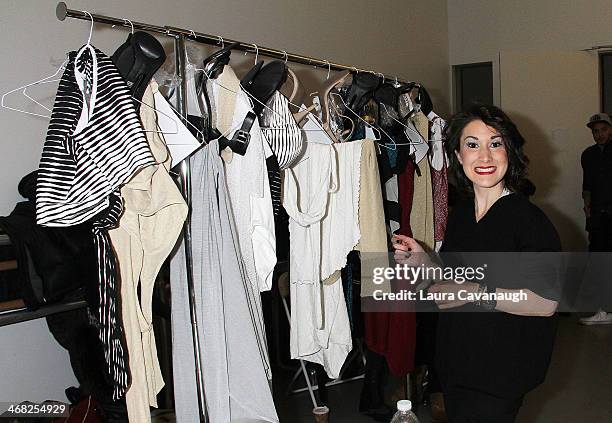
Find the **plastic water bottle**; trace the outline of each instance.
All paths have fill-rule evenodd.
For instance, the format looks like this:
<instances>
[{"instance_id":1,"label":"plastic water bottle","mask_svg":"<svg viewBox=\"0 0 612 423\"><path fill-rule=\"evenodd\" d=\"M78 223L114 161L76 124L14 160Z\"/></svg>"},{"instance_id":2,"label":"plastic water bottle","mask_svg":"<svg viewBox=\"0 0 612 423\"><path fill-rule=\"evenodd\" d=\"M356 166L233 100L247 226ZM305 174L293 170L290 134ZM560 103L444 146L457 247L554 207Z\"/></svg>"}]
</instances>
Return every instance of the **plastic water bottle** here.
<instances>
[{"instance_id":1,"label":"plastic water bottle","mask_svg":"<svg viewBox=\"0 0 612 423\"><path fill-rule=\"evenodd\" d=\"M412 405L410 400L401 400L397 402L397 411L393 417L390 423L419 423L418 419L415 414L411 411Z\"/></svg>"}]
</instances>

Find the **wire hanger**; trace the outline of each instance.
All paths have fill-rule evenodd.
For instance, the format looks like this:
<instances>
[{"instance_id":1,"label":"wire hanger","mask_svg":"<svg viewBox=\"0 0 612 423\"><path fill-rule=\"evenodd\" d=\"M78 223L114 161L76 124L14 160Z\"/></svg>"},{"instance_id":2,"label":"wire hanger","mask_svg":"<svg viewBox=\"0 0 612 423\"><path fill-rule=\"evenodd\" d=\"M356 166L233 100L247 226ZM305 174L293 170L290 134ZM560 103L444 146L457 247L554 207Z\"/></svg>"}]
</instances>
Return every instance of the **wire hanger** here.
<instances>
[{"instance_id":1,"label":"wire hanger","mask_svg":"<svg viewBox=\"0 0 612 423\"><path fill-rule=\"evenodd\" d=\"M401 85L398 80L397 76L394 76L394 80L393 85L396 89L397 88L401 87Z\"/></svg>"},{"instance_id":2,"label":"wire hanger","mask_svg":"<svg viewBox=\"0 0 612 423\"><path fill-rule=\"evenodd\" d=\"M426 144L432 142L443 142L443 139L425 139L419 131L415 128L404 124L400 121L396 119L387 111L384 103L381 103L385 109L390 118L403 126L408 130L415 134L420 138L420 142L397 143L395 145L417 145Z\"/></svg>"},{"instance_id":3,"label":"wire hanger","mask_svg":"<svg viewBox=\"0 0 612 423\"><path fill-rule=\"evenodd\" d=\"M196 126L190 122L187 118L180 115L175 108L170 102L166 102L175 113L175 116L171 116L168 114L159 110L151 105L148 104L132 96L133 100L152 109L161 115L165 116L173 121L175 127L174 131L170 132L162 131L148 130L144 130L144 132L151 132L163 134L178 134L178 124L175 118L177 117L185 124L193 128L201 137L201 139L204 139L204 135L202 131Z\"/></svg>"},{"instance_id":4,"label":"wire hanger","mask_svg":"<svg viewBox=\"0 0 612 423\"><path fill-rule=\"evenodd\" d=\"M28 96L27 89L29 87L24 87L22 91L22 95L33 102L49 112L50 113L52 113L51 109L41 103L29 95ZM44 82L57 82L60 80L56 79L55 79Z\"/></svg>"},{"instance_id":5,"label":"wire hanger","mask_svg":"<svg viewBox=\"0 0 612 423\"><path fill-rule=\"evenodd\" d=\"M331 65L329 61L327 60L325 60L326 65L327 63L328 70L326 80L329 80L330 76L331 69Z\"/></svg>"},{"instance_id":6,"label":"wire hanger","mask_svg":"<svg viewBox=\"0 0 612 423\"><path fill-rule=\"evenodd\" d=\"M180 115L176 109L175 106L168 102L168 104L173 111L175 112L177 117L185 124L191 127L200 135L202 140L205 138L203 132L196 126L190 122L187 118Z\"/></svg>"},{"instance_id":7,"label":"wire hanger","mask_svg":"<svg viewBox=\"0 0 612 423\"><path fill-rule=\"evenodd\" d=\"M254 44L250 44L254 47L255 51L255 62L254 60L255 65L257 64L259 53L259 49L257 45L253 43ZM245 51L244 55L246 56L249 52L247 51Z\"/></svg>"},{"instance_id":8,"label":"wire hanger","mask_svg":"<svg viewBox=\"0 0 612 423\"><path fill-rule=\"evenodd\" d=\"M205 139L202 131L185 117L181 116L177 111L175 107L169 102L166 102L175 113L174 117L158 109L153 106L138 99L132 96L131 98L135 101L142 105L146 106L152 109L156 112L168 118L173 122L174 126L174 131L170 132L165 131L149 130L143 130L143 132L165 134L178 134L178 123L176 120L177 117L185 124L189 126L195 130L199 135L201 140ZM190 64L188 54L187 59L188 64Z\"/></svg>"},{"instance_id":9,"label":"wire hanger","mask_svg":"<svg viewBox=\"0 0 612 423\"><path fill-rule=\"evenodd\" d=\"M240 85L242 89L241 92L237 92L227 87L220 83L215 79L210 78L210 75L204 69L196 68L194 66L194 70L203 72L207 76L209 81L230 92L237 95L246 95L252 109L253 105L253 100L260 104L265 108L279 117L283 120L286 118L280 114L276 111L272 109L244 89L243 85ZM274 127L265 127L261 129L280 130L285 130L290 125L286 122L284 126ZM293 105L299 109L308 110L300 106L295 105L288 101L288 103Z\"/></svg>"},{"instance_id":10,"label":"wire hanger","mask_svg":"<svg viewBox=\"0 0 612 423\"><path fill-rule=\"evenodd\" d=\"M344 100L340 94L336 93L330 93L331 95L339 97L340 100L347 110L348 110L368 127L376 131L379 133L378 137L375 141L381 141L380 132L384 133L392 142L393 149L387 143L383 144L379 143L381 146L393 151L397 149L397 145L391 136L385 131L381 127L374 126L369 123L362 118L346 104Z\"/></svg>"},{"instance_id":11,"label":"wire hanger","mask_svg":"<svg viewBox=\"0 0 612 423\"><path fill-rule=\"evenodd\" d=\"M177 134L178 132L178 124L174 118L166 113L161 111L157 109L153 106L142 101L132 96L132 99L142 105L146 106L151 109L160 114L170 119L171 119L174 124L174 129L172 132L152 130L144 130L142 131L148 133L169 134Z\"/></svg>"},{"instance_id":12,"label":"wire hanger","mask_svg":"<svg viewBox=\"0 0 612 423\"><path fill-rule=\"evenodd\" d=\"M46 83L55 82L54 78L64 70L68 60L65 60L60 66L53 74L45 77L39 80L14 89L9 91L2 95L0 104L2 108L15 111L26 114L45 118L49 120L50 116L24 110L13 107L7 105L5 98L9 95L13 93L21 90L24 95L46 110L51 112L49 108L43 105L37 101L31 98L25 91L29 87Z\"/></svg>"},{"instance_id":13,"label":"wire hanger","mask_svg":"<svg viewBox=\"0 0 612 423\"><path fill-rule=\"evenodd\" d=\"M394 117L388 110L385 104L384 103L380 103L380 104L383 108L386 114L394 121L402 126L407 130L415 134L419 137L420 141L418 142L400 143L396 143L396 145L416 145L425 143L426 144L427 142L421 134L416 129L405 124Z\"/></svg>"},{"instance_id":14,"label":"wire hanger","mask_svg":"<svg viewBox=\"0 0 612 423\"><path fill-rule=\"evenodd\" d=\"M207 76L207 80L232 93L238 95L242 94L246 94L248 100L252 109L254 103L250 100L252 99L258 102L265 108L282 118L284 117L260 101L249 93L240 85L242 89L241 92L237 92L227 87L220 83L215 79L204 69L198 68L196 65L189 62L189 58L187 58L188 66L191 66L194 71L201 71ZM278 129L285 130L289 124L285 124L285 127L271 127L265 129ZM197 128L187 120L185 122L194 127L203 138L203 133ZM253 44L256 49L256 60L257 62L258 49L257 45ZM223 38L219 36L220 42L224 44Z\"/></svg>"},{"instance_id":15,"label":"wire hanger","mask_svg":"<svg viewBox=\"0 0 612 423\"><path fill-rule=\"evenodd\" d=\"M134 26L131 20L128 19L124 17L122 18L121 18L124 22L125 23L129 23L131 27L131 34L134 34ZM110 27L113 28L114 28L118 25L114 24Z\"/></svg>"},{"instance_id":16,"label":"wire hanger","mask_svg":"<svg viewBox=\"0 0 612 423\"><path fill-rule=\"evenodd\" d=\"M92 15L90 12L83 10L82 12L90 16L91 22L89 35L86 46L90 46L91 45L91 41L93 33L94 24L94 20Z\"/></svg>"},{"instance_id":17,"label":"wire hanger","mask_svg":"<svg viewBox=\"0 0 612 423\"><path fill-rule=\"evenodd\" d=\"M227 87L220 83L215 79L209 79L208 80L222 88L237 95L241 94L245 94L250 103L252 109L253 105L253 100L260 104L265 108L271 112L278 116L284 121L286 121L284 116L283 116L276 111L272 109L244 89L243 85L240 85L242 89L241 93L237 93L233 90ZM294 106L300 111L306 111L310 114L312 114L310 109L306 107L295 104L287 100L289 104ZM262 127L262 129L275 130L285 130L290 124L286 122L284 126L272 127ZM317 132L324 131L321 129L307 129L299 128L303 131L308 131ZM208 77L209 75L204 69L195 68L195 70L204 72Z\"/></svg>"},{"instance_id":18,"label":"wire hanger","mask_svg":"<svg viewBox=\"0 0 612 423\"><path fill-rule=\"evenodd\" d=\"M206 140L200 130L196 127L192 125L202 136L202 140L201 145L194 150L188 155L192 155L201 148L210 144L211 142L220 140L222 138L227 137L231 133L236 130L240 129L242 123L233 126L225 132L216 138L206 141ZM180 176L175 171L171 171L169 173L173 174L176 177ZM174 106L169 103L173 110L174 110ZM191 124L190 122L186 121L187 123ZM180 145L179 143L174 145Z\"/></svg>"},{"instance_id":19,"label":"wire hanger","mask_svg":"<svg viewBox=\"0 0 612 423\"><path fill-rule=\"evenodd\" d=\"M148 130L142 130L146 133L171 134L178 134L178 124L175 118L177 116L171 116L164 112L132 96L131 98L135 101L142 105L146 106L154 110L155 112L165 116L171 120L174 124L175 129L170 132L166 131ZM24 87L22 92L26 97L32 101L50 112L52 111L47 107L28 95L26 91L28 87ZM192 127L196 132L203 137L202 131L188 120L181 117L181 120L186 124ZM60 80L57 79L41 82L44 83L56 82ZM169 103L172 108L174 111L174 107Z\"/></svg>"},{"instance_id":20,"label":"wire hanger","mask_svg":"<svg viewBox=\"0 0 612 423\"><path fill-rule=\"evenodd\" d=\"M45 115L16 108L6 105L5 100L8 95L21 90L23 95L49 112L51 112L50 109L28 95L26 91L29 87L46 83L55 82L54 78L62 71L64 70L68 60L65 60L60 66L55 73L39 80L25 85L9 91L2 95L0 103L1 107L4 108L33 116L42 117L46 119L50 119L50 115ZM90 17L91 21L88 39L85 46L91 48L91 40L93 35L94 21L92 14L87 11L81 11Z\"/></svg>"},{"instance_id":21,"label":"wire hanger","mask_svg":"<svg viewBox=\"0 0 612 423\"><path fill-rule=\"evenodd\" d=\"M79 73L77 65L81 56L85 51L87 49L89 49L92 56L95 56L95 52L93 47L91 44L92 34L93 36L94 20L92 15L90 12L83 10L82 12L90 16L91 22L89 36L86 44L78 51L76 56L74 60L75 66L75 73Z\"/></svg>"}]
</instances>

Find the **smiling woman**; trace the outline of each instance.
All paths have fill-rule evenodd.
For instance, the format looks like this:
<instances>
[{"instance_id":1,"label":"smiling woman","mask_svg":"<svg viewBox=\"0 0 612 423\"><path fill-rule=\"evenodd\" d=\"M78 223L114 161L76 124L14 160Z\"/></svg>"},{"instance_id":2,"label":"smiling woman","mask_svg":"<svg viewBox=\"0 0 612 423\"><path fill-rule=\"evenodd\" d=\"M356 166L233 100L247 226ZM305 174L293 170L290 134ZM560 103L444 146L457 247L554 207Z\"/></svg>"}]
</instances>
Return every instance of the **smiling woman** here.
<instances>
[{"instance_id":1,"label":"smiling woman","mask_svg":"<svg viewBox=\"0 0 612 423\"><path fill-rule=\"evenodd\" d=\"M479 187L489 188L503 185L503 178L506 173L508 162L507 155L502 137L497 130L488 126L480 120L473 120L464 128L463 135L459 149L455 153L466 174L471 181Z\"/></svg>"},{"instance_id":2,"label":"smiling woman","mask_svg":"<svg viewBox=\"0 0 612 423\"><path fill-rule=\"evenodd\" d=\"M449 172L454 176L461 186L469 192L473 192L475 188L473 184L479 185L480 181L486 185L496 178L499 183L503 177L504 186L513 191L524 192L525 188L532 185L526 178L526 170L528 159L522 150L525 141L515 125L504 112L494 106L476 105L464 112L457 114L449 123L445 130L445 142L449 157ZM473 179L469 176L482 176L486 177ZM489 166L500 166L492 171ZM466 166L462 163L465 158ZM475 167L479 167L477 174Z\"/></svg>"},{"instance_id":3,"label":"smiling woman","mask_svg":"<svg viewBox=\"0 0 612 423\"><path fill-rule=\"evenodd\" d=\"M545 214L522 194L530 184L526 178L527 159L522 150L524 140L514 123L499 109L493 106L479 105L453 116L444 132L451 174L464 189L472 194L468 200L455 205L450 213L441 253L496 253L503 262L512 263L519 276L493 275L480 282L437 281L427 290L440 309L450 311L440 314L437 328L436 367L444 393L446 411L451 422L482 421L500 423L513 423L525 395L543 381L548 367L554 342L556 327L555 312L559 295L554 275L546 273L546 265L537 260L538 254L545 252L560 252L561 246L557 232ZM406 263L405 252L422 253L423 249L414 238L396 235L394 245L396 262ZM451 254L443 265L457 268L465 265L458 254L454 260ZM536 264L533 269L526 265L526 261L513 261L513 252L519 252ZM545 276L533 279L534 274Z\"/></svg>"}]
</instances>

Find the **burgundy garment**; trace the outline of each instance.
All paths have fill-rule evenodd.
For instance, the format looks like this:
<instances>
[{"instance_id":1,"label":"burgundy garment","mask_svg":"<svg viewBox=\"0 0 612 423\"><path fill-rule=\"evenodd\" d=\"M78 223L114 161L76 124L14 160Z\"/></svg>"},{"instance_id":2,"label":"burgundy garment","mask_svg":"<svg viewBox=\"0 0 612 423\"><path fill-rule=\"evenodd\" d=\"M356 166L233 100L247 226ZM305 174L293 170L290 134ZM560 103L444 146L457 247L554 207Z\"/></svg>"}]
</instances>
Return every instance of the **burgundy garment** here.
<instances>
[{"instance_id":1,"label":"burgundy garment","mask_svg":"<svg viewBox=\"0 0 612 423\"><path fill-rule=\"evenodd\" d=\"M409 160L404 171L398 175L398 192L399 202L402 212L400 224L399 234L405 235L411 237L413 236L410 224L410 217L412 209L414 190L414 181L415 165L413 160Z\"/></svg>"},{"instance_id":2,"label":"burgundy garment","mask_svg":"<svg viewBox=\"0 0 612 423\"><path fill-rule=\"evenodd\" d=\"M401 377L414 370L415 345L416 333L416 314L413 312L363 312L366 345L369 349L385 357L390 371L393 375Z\"/></svg>"},{"instance_id":3,"label":"burgundy garment","mask_svg":"<svg viewBox=\"0 0 612 423\"><path fill-rule=\"evenodd\" d=\"M434 215L434 241L443 241L448 217L448 188L447 167L446 158L443 156L443 165L442 169L438 171L431 167L431 173L433 189Z\"/></svg>"},{"instance_id":4,"label":"burgundy garment","mask_svg":"<svg viewBox=\"0 0 612 423\"><path fill-rule=\"evenodd\" d=\"M403 311L377 312L363 312L365 335L365 341L368 348L377 353L385 356L390 372L396 376L403 376L414 370L414 360L416 348L416 316L414 312L405 312L405 303L397 307L403 307ZM409 160L405 169L398 177L399 201L402 211L399 233L408 236L413 236L410 227L410 214L412 206L414 186L414 173L415 169L413 161Z\"/></svg>"}]
</instances>

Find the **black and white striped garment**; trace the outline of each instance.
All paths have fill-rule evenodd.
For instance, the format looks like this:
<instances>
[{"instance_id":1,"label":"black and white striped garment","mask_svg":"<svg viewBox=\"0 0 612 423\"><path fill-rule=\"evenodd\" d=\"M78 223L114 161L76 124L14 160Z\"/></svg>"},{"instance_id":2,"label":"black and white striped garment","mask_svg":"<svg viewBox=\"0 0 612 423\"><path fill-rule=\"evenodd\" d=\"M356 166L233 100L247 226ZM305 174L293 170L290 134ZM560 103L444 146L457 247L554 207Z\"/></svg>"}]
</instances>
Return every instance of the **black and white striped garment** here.
<instances>
[{"instance_id":1,"label":"black and white striped garment","mask_svg":"<svg viewBox=\"0 0 612 423\"><path fill-rule=\"evenodd\" d=\"M276 157L281 170L285 170L301 155L304 145L301 129L296 122L289 108L288 99L277 90L268 101L260 117L260 125L261 129L269 143L272 150Z\"/></svg>"},{"instance_id":2,"label":"black and white striped garment","mask_svg":"<svg viewBox=\"0 0 612 423\"><path fill-rule=\"evenodd\" d=\"M155 162L145 137L128 88L110 58L90 45L85 45L76 55L71 54L67 67L60 81L39 167L36 204L38 224L49 226L68 226L84 222L109 206L108 195L131 178L136 171Z\"/></svg>"},{"instance_id":3,"label":"black and white striped garment","mask_svg":"<svg viewBox=\"0 0 612 423\"><path fill-rule=\"evenodd\" d=\"M99 336L103 346L108 372L113 381L113 396L116 400L123 396L129 384L129 370L127 366L127 351L124 347L122 322L118 305L120 291L116 259L107 231L116 226L123 211L119 188L141 168L155 163L128 89L115 66L109 58L91 45L87 45L70 54L68 64L60 81L41 158L37 183L37 223L47 226L69 226L93 219L93 235L98 254L99 303L93 307L99 325Z\"/></svg>"},{"instance_id":4,"label":"black and white striped garment","mask_svg":"<svg viewBox=\"0 0 612 423\"><path fill-rule=\"evenodd\" d=\"M266 164L271 195L274 216L278 216L280 211L281 206L281 180L280 169L276 158L274 154L266 159Z\"/></svg>"},{"instance_id":5,"label":"black and white striped garment","mask_svg":"<svg viewBox=\"0 0 612 423\"><path fill-rule=\"evenodd\" d=\"M96 246L98 262L98 285L99 303L97 311L94 315L99 322L98 331L99 338L102 342L105 359L108 366L108 372L113 382L113 400L120 399L124 394L131 381L128 365L128 354L124 332L118 304L120 292L118 277L119 271L116 259L109 235L108 230L117 227L120 218L123 213L123 204L119 188L109 196L109 208L102 214L106 215L95 220L93 224L94 241Z\"/></svg>"}]
</instances>

